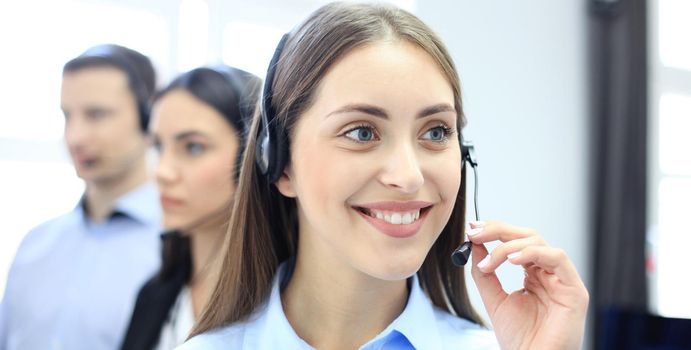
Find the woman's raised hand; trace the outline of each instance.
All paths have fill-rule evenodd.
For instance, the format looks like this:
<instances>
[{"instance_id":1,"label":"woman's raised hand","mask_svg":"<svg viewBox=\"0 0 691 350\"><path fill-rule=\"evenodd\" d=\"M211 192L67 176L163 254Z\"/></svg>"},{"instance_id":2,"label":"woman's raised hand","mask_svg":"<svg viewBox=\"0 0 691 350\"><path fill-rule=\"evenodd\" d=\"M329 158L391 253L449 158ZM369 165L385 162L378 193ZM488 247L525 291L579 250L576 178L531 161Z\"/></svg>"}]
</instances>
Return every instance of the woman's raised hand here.
<instances>
[{"instance_id":1,"label":"woman's raised hand","mask_svg":"<svg viewBox=\"0 0 691 350\"><path fill-rule=\"evenodd\" d=\"M551 247L534 230L505 224L500 222L478 222L469 224L471 229L466 233L473 244L472 253L473 261L472 274L492 323L497 338L502 349L580 349L583 338L589 295L575 267L563 250ZM513 264L522 266L525 272L524 288L510 293L505 291L495 273L495 269L506 260ZM489 254L484 244L493 241L503 242Z\"/></svg>"}]
</instances>

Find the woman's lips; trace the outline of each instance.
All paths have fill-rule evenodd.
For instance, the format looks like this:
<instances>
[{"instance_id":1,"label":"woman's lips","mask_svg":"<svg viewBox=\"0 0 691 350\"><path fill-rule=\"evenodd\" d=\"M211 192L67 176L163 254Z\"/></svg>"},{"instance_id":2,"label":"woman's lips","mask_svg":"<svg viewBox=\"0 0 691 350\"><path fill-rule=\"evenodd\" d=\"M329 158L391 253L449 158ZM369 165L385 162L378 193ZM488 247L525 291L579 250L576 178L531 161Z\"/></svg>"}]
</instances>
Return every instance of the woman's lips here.
<instances>
[{"instance_id":1,"label":"woman's lips","mask_svg":"<svg viewBox=\"0 0 691 350\"><path fill-rule=\"evenodd\" d=\"M163 195L160 197L160 201L163 208L167 210L171 209L175 209L180 207L183 205L183 201L167 196Z\"/></svg>"},{"instance_id":2,"label":"woman's lips","mask_svg":"<svg viewBox=\"0 0 691 350\"><path fill-rule=\"evenodd\" d=\"M364 219L381 232L389 236L397 238L405 238L415 235L419 230L433 204L428 202L417 201L415 202L382 202L353 207Z\"/></svg>"}]
</instances>

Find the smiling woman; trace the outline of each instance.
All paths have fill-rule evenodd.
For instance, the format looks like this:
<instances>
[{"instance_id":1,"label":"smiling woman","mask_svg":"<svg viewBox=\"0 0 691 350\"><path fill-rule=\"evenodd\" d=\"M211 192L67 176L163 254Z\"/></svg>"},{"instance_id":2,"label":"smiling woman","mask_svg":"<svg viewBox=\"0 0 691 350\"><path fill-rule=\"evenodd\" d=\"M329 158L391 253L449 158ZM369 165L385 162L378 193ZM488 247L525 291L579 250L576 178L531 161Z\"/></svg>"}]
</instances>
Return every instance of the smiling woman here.
<instances>
[{"instance_id":1,"label":"smiling woman","mask_svg":"<svg viewBox=\"0 0 691 350\"><path fill-rule=\"evenodd\" d=\"M298 199L300 213L308 224L299 232L300 244L314 250L312 258L325 264L332 263L335 271L344 271L339 275L357 280L360 273L383 280L403 280L417 271L451 215L461 181L461 159L459 142L449 142L449 136L457 131L457 116L454 109L454 94L448 81L432 58L422 49L405 41L392 40L356 48L344 56L322 79L317 97L297 121L291 139L291 160L276 185L283 195ZM342 264L355 268L355 276L350 276L349 270ZM431 108L439 105L448 106L452 110ZM404 291L399 284L393 292L399 294ZM342 107L351 105L355 100L360 108ZM431 139L429 134L436 134L439 139ZM411 214L420 217L412 222ZM403 217L410 219L403 225Z\"/></svg>"},{"instance_id":2,"label":"smiling woman","mask_svg":"<svg viewBox=\"0 0 691 350\"><path fill-rule=\"evenodd\" d=\"M468 236L474 244L472 271L495 330L486 330L468 301L463 270L451 266L450 254L464 239L465 189L460 142L464 119L457 71L445 47L426 25L408 12L389 6L336 3L321 7L281 40L268 70L260 112L254 118L238 184L219 280L192 338L181 349L245 348L250 349L355 349L446 349L450 348L579 349L582 339L588 295L571 261L559 250L548 246L533 230L492 222L472 222ZM507 260L526 269L525 288L508 295L493 271ZM494 241L504 242L489 255L483 244Z\"/></svg>"}]
</instances>

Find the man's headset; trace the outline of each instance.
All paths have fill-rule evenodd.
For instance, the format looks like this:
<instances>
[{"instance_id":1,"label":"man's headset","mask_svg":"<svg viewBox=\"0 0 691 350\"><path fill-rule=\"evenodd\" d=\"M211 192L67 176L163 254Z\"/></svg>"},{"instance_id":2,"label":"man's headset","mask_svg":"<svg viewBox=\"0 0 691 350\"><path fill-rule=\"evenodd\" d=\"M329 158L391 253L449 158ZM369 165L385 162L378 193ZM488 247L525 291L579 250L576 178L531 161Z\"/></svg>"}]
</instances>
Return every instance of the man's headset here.
<instances>
[{"instance_id":1,"label":"man's headset","mask_svg":"<svg viewBox=\"0 0 691 350\"><path fill-rule=\"evenodd\" d=\"M285 129L277 125L275 114L272 104L273 91L272 87L278 61L290 34L284 34L279 43L269 64L261 98L261 120L260 131L256 144L255 161L261 172L267 179L269 183L274 183L279 179L288 160L288 142ZM477 159L474 146L471 142L463 141L459 129L459 139L461 143L462 157L462 164L467 163L473 168L475 177L474 190L475 219L479 220L477 201L478 186L477 175ZM459 267L465 265L469 259L472 244L467 241L453 251L451 256L452 262Z\"/></svg>"}]
</instances>

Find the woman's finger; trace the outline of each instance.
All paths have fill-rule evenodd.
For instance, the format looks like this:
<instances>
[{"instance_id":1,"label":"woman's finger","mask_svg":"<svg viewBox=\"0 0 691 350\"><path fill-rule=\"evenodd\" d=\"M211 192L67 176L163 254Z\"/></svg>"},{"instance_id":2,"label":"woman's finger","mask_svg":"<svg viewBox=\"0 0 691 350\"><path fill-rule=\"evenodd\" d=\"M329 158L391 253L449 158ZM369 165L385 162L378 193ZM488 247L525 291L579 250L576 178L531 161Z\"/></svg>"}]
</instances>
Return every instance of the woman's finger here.
<instances>
[{"instance_id":1,"label":"woman's finger","mask_svg":"<svg viewBox=\"0 0 691 350\"><path fill-rule=\"evenodd\" d=\"M497 306L507 297L507 295L502 286L495 273L484 273L477 267L477 263L488 256L488 252L484 245L479 245L473 244L472 251L472 261L471 274L477 286L486 309L490 315L492 315Z\"/></svg>"},{"instance_id":2,"label":"woman's finger","mask_svg":"<svg viewBox=\"0 0 691 350\"><path fill-rule=\"evenodd\" d=\"M541 269L534 265L529 266L525 267L524 289L531 292L537 296L543 303L543 304L547 304L549 300L549 294L539 276Z\"/></svg>"},{"instance_id":3,"label":"woman's finger","mask_svg":"<svg viewBox=\"0 0 691 350\"><path fill-rule=\"evenodd\" d=\"M570 285L583 285L575 267L563 250L551 247L538 245L532 245L526 247L521 250L511 254L508 258L512 264L521 265L533 264L548 273L554 275L563 283Z\"/></svg>"},{"instance_id":4,"label":"woman's finger","mask_svg":"<svg viewBox=\"0 0 691 350\"><path fill-rule=\"evenodd\" d=\"M495 271L502 263L506 261L508 256L522 250L528 246L535 245L546 245L546 243L540 236L535 235L513 240L501 244L492 250L491 254L487 255L478 265L481 271L485 273L489 273Z\"/></svg>"},{"instance_id":5,"label":"woman's finger","mask_svg":"<svg viewBox=\"0 0 691 350\"><path fill-rule=\"evenodd\" d=\"M538 236L537 232L533 229L509 225L498 221L488 221L486 222L473 222L469 223L470 229L466 230L466 234L471 242L475 244L481 244L498 240L504 242L512 241L512 240L534 236Z\"/></svg>"}]
</instances>

